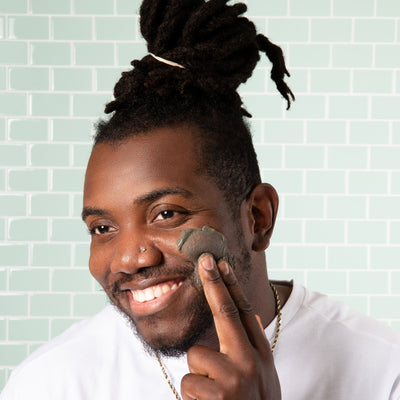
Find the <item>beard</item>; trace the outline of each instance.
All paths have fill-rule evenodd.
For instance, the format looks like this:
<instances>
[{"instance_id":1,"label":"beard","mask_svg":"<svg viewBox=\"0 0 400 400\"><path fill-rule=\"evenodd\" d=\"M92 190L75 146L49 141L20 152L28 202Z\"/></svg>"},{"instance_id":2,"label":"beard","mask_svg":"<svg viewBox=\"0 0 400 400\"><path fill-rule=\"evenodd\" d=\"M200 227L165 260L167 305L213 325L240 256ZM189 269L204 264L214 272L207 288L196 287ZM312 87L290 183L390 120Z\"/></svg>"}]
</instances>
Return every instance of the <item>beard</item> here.
<instances>
[{"instance_id":1,"label":"beard","mask_svg":"<svg viewBox=\"0 0 400 400\"><path fill-rule=\"evenodd\" d=\"M177 317L188 321L184 336L177 338L160 335L148 341L143 337L137 325L127 309L119 302L120 287L123 283L130 282L143 278L154 278L163 276L163 270L168 267L157 266L144 268L140 273L136 273L135 276L127 275L113 284L111 293L105 290L113 306L124 318L128 323L132 331L141 342L146 352L150 354L157 352L162 355L168 357L179 357L183 355L193 346L206 336L207 333L214 328L214 323L213 316L202 287L198 282L198 275L193 264L189 263L185 266L174 268L174 272L186 277L195 292L188 307L180 313ZM250 254L246 248L242 248L239 256L235 258L235 265L231 266L236 271L236 266L240 266L238 279L244 284L249 278L251 270L251 258ZM163 317L155 315L147 316L145 321L148 327L154 326L156 331L157 323ZM242 232L238 232L239 241L242 237Z\"/></svg>"}]
</instances>

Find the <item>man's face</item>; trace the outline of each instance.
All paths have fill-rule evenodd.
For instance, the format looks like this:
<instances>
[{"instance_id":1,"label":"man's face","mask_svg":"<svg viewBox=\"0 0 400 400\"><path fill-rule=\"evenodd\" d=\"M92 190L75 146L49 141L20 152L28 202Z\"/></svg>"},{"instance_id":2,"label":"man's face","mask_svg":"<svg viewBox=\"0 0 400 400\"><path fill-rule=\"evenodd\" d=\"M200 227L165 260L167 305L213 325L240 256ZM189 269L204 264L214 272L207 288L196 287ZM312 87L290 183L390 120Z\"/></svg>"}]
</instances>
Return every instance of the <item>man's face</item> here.
<instances>
[{"instance_id":1,"label":"man's face","mask_svg":"<svg viewBox=\"0 0 400 400\"><path fill-rule=\"evenodd\" d=\"M207 225L223 233L227 238L232 252L242 264L246 258L239 242L241 222L233 221L232 212L227 206L222 194L210 178L197 173L195 134L185 133L186 127L158 129L116 145L106 143L97 145L93 150L88 166L85 179L83 216L92 236L89 266L91 273L102 286L114 304L128 316L145 342L155 349L175 348L185 352L212 324L212 318L202 290L194 281L194 265L179 251L176 243L182 231L189 228L198 228Z\"/></svg>"}]
</instances>

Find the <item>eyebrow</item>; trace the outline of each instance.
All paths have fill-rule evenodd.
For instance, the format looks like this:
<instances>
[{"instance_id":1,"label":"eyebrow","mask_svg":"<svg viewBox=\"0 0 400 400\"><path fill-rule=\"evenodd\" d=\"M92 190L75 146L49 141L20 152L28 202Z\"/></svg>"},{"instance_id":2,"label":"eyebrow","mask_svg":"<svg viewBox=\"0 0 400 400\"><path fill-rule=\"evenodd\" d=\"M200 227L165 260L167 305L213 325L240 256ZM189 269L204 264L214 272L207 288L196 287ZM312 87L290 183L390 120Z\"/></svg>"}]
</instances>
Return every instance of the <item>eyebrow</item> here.
<instances>
[{"instance_id":1,"label":"eyebrow","mask_svg":"<svg viewBox=\"0 0 400 400\"><path fill-rule=\"evenodd\" d=\"M142 205L153 202L165 196L170 195L180 195L186 198L190 198L194 195L189 191L180 187L172 186L174 187L167 187L159 189L146 193L139 197L134 200L134 204L138 205ZM99 216L103 216L109 214L108 210L88 206L83 208L81 215L82 220L85 221L87 217L92 215Z\"/></svg>"}]
</instances>

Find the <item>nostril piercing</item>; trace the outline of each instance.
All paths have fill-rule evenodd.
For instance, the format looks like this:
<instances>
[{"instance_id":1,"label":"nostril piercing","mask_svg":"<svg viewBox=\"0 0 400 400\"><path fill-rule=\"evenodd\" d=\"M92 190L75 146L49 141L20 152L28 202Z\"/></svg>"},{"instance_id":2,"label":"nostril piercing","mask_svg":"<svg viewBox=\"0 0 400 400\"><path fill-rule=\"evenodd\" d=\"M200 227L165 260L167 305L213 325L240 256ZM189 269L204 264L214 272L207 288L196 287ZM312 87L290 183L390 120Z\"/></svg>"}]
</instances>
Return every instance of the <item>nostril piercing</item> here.
<instances>
[{"instance_id":1,"label":"nostril piercing","mask_svg":"<svg viewBox=\"0 0 400 400\"><path fill-rule=\"evenodd\" d=\"M140 247L140 251L143 252L145 252L147 249L143 247Z\"/></svg>"}]
</instances>

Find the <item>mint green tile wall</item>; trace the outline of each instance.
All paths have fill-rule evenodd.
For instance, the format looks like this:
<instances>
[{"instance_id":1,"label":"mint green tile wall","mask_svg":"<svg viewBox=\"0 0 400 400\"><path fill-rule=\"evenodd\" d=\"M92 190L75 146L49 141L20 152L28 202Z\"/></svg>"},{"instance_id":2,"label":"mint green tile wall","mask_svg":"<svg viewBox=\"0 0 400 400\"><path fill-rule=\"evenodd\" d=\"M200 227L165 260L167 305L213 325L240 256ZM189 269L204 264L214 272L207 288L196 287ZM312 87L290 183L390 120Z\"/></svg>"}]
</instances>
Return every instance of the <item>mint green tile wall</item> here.
<instances>
[{"instance_id":1,"label":"mint green tile wall","mask_svg":"<svg viewBox=\"0 0 400 400\"><path fill-rule=\"evenodd\" d=\"M289 112L268 78L270 64L264 57L247 85L240 88L245 104L254 117L251 123L264 180L273 184L280 193L281 203L275 234L267 254L270 275L277 279L296 279L313 289L326 292L400 330L400 3L396 0L292 0L274 1L246 0L259 30L283 47L292 77L289 81L298 98ZM95 312L108 302L87 270L89 236L79 217L84 172L95 121L111 96L113 84L132 59L143 55L146 49L138 33L139 0L15 0L0 2L0 358L0 390L14 366L39 345L60 333L74 322Z\"/></svg>"}]
</instances>

